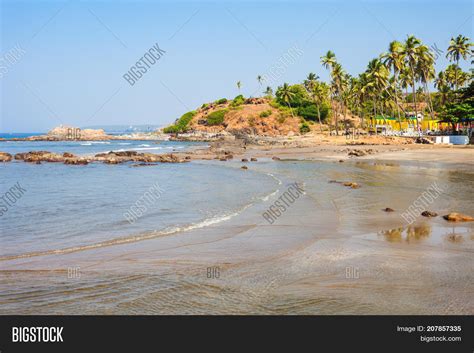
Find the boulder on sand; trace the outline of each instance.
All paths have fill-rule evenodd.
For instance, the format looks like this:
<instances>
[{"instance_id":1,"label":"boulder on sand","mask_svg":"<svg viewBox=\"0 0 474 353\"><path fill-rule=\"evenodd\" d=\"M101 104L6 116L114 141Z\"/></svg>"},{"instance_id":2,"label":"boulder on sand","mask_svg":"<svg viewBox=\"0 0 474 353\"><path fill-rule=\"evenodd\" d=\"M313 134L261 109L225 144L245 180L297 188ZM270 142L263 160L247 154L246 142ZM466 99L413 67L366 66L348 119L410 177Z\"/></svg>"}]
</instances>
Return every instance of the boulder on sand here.
<instances>
[{"instance_id":1,"label":"boulder on sand","mask_svg":"<svg viewBox=\"0 0 474 353\"><path fill-rule=\"evenodd\" d=\"M435 212L429 211L423 211L421 214L422 216L427 217L436 217L439 215Z\"/></svg>"},{"instance_id":2,"label":"boulder on sand","mask_svg":"<svg viewBox=\"0 0 474 353\"><path fill-rule=\"evenodd\" d=\"M459 213L453 212L452 212L447 215L443 216L444 219L451 222L461 222L474 221L474 218L470 216Z\"/></svg>"}]
</instances>

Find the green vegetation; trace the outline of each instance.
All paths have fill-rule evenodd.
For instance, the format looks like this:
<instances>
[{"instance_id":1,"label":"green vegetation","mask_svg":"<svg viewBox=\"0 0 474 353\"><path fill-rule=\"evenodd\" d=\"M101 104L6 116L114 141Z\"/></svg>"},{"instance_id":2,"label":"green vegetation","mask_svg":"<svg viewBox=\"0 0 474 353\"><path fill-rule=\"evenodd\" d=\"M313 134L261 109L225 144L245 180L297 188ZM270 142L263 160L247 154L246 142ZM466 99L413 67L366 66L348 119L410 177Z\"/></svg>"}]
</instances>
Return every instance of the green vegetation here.
<instances>
[{"instance_id":1,"label":"green vegetation","mask_svg":"<svg viewBox=\"0 0 474 353\"><path fill-rule=\"evenodd\" d=\"M211 126L218 125L222 124L224 122L224 118L225 114L229 111L226 109L221 109L223 110L218 110L213 112L208 115L207 120L207 124Z\"/></svg>"},{"instance_id":2,"label":"green vegetation","mask_svg":"<svg viewBox=\"0 0 474 353\"><path fill-rule=\"evenodd\" d=\"M219 105L219 104L223 104L227 103L228 100L226 98L222 98L216 101L214 102Z\"/></svg>"},{"instance_id":3,"label":"green vegetation","mask_svg":"<svg viewBox=\"0 0 474 353\"><path fill-rule=\"evenodd\" d=\"M230 105L233 107L236 107L241 105L244 104L245 100L245 97L242 95L237 95L232 101Z\"/></svg>"},{"instance_id":4,"label":"green vegetation","mask_svg":"<svg viewBox=\"0 0 474 353\"><path fill-rule=\"evenodd\" d=\"M456 92L456 96L455 100L451 103L446 104L441 111L440 116L442 117L443 121L451 123L454 130L456 124L462 122L470 122L474 121L474 81L472 81L468 87L461 89Z\"/></svg>"},{"instance_id":5,"label":"green vegetation","mask_svg":"<svg viewBox=\"0 0 474 353\"><path fill-rule=\"evenodd\" d=\"M175 123L175 124L169 126L163 129L164 134L165 133L179 133L187 131L189 122L190 122L196 113L196 111L191 111L182 115Z\"/></svg>"},{"instance_id":6,"label":"green vegetation","mask_svg":"<svg viewBox=\"0 0 474 353\"><path fill-rule=\"evenodd\" d=\"M208 107L209 104L205 103L203 105L202 103L201 109L203 109L207 107Z\"/></svg>"},{"instance_id":7,"label":"green vegetation","mask_svg":"<svg viewBox=\"0 0 474 353\"><path fill-rule=\"evenodd\" d=\"M310 126L309 126L308 122L305 121L301 123L299 128L300 132L300 133L304 134L310 132L311 130Z\"/></svg>"},{"instance_id":8,"label":"green vegetation","mask_svg":"<svg viewBox=\"0 0 474 353\"><path fill-rule=\"evenodd\" d=\"M273 113L272 112L271 110L266 110L260 113L260 117L264 118L269 116Z\"/></svg>"}]
</instances>

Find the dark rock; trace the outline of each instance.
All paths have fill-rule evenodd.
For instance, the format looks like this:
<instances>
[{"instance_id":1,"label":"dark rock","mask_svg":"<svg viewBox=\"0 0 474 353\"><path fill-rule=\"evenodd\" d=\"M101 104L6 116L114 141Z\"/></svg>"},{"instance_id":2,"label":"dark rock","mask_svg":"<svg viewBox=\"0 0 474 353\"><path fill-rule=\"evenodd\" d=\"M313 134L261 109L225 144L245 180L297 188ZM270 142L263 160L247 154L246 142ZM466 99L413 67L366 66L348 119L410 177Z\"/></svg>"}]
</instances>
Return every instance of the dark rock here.
<instances>
[{"instance_id":1,"label":"dark rock","mask_svg":"<svg viewBox=\"0 0 474 353\"><path fill-rule=\"evenodd\" d=\"M242 162L248 162L248 159L246 158L241 159Z\"/></svg>"},{"instance_id":2,"label":"dark rock","mask_svg":"<svg viewBox=\"0 0 474 353\"><path fill-rule=\"evenodd\" d=\"M355 157L365 156L367 153L365 151L357 149L355 149L351 151L347 154L350 156L357 156Z\"/></svg>"},{"instance_id":3,"label":"dark rock","mask_svg":"<svg viewBox=\"0 0 474 353\"><path fill-rule=\"evenodd\" d=\"M421 214L422 216L427 217L436 217L439 215L435 212L429 211L423 211Z\"/></svg>"},{"instance_id":4,"label":"dark rock","mask_svg":"<svg viewBox=\"0 0 474 353\"><path fill-rule=\"evenodd\" d=\"M70 165L86 165L89 163L87 159L83 158L69 158L65 159L64 163Z\"/></svg>"},{"instance_id":5,"label":"dark rock","mask_svg":"<svg viewBox=\"0 0 474 353\"><path fill-rule=\"evenodd\" d=\"M394 209L388 207L384 209L383 210L383 211L388 212L394 212Z\"/></svg>"},{"instance_id":6,"label":"dark rock","mask_svg":"<svg viewBox=\"0 0 474 353\"><path fill-rule=\"evenodd\" d=\"M249 160L252 162L256 162L257 160L258 159L253 157Z\"/></svg>"},{"instance_id":7,"label":"dark rock","mask_svg":"<svg viewBox=\"0 0 474 353\"><path fill-rule=\"evenodd\" d=\"M63 157L67 158L71 158L75 157L74 154L68 152L64 152L63 155Z\"/></svg>"},{"instance_id":8,"label":"dark rock","mask_svg":"<svg viewBox=\"0 0 474 353\"><path fill-rule=\"evenodd\" d=\"M244 165L244 166L241 167L241 169L247 170L248 168L248 167Z\"/></svg>"}]
</instances>

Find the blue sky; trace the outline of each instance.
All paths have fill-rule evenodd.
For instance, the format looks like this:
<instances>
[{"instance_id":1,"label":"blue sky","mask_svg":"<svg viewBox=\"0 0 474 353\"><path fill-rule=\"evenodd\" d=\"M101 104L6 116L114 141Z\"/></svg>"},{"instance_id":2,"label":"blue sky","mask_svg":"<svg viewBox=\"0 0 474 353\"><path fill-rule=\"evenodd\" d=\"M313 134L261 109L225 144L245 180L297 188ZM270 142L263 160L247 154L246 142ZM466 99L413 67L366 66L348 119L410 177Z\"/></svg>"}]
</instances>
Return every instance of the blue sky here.
<instances>
[{"instance_id":1,"label":"blue sky","mask_svg":"<svg viewBox=\"0 0 474 353\"><path fill-rule=\"evenodd\" d=\"M274 88L284 82L301 82L311 71L328 80L328 74L320 64L320 56L330 49L335 52L338 60L350 74L355 75L364 70L369 60L386 50L391 39L404 40L408 34L414 34L428 44L444 51L437 61L437 69L442 69L448 64L444 56L450 37L460 34L473 38L473 6L471 1L387 1L369 2L347 1L326 2L252 1L233 2L117 1L1 1L1 57L17 46L24 50L17 60L2 70L0 132L43 132L63 123L78 126L130 124L166 124L203 103L223 97L232 98L239 94L235 82L242 81L242 94L248 96L262 91L255 76L267 73L284 53L296 45L302 52L272 84ZM156 43L166 52L135 85L131 86L121 77ZM470 66L463 63L464 70Z\"/></svg>"}]
</instances>

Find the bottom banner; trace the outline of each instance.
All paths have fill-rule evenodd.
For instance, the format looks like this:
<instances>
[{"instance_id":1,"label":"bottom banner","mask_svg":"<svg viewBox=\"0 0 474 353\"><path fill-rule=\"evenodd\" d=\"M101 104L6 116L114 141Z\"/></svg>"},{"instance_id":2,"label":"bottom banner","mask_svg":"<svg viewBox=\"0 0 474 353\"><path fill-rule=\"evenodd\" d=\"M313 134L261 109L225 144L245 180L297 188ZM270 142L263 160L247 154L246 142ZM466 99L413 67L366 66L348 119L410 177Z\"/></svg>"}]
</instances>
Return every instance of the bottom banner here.
<instances>
[{"instance_id":1,"label":"bottom banner","mask_svg":"<svg viewBox=\"0 0 474 353\"><path fill-rule=\"evenodd\" d=\"M57 316L0 316L0 353L19 352L100 352L104 351L127 352L186 349L200 349L225 351L230 348L243 350L276 348L296 352L309 349L318 351L345 352L359 350L366 352L387 352L405 350L417 352L473 352L473 316L264 316Z\"/></svg>"}]
</instances>

